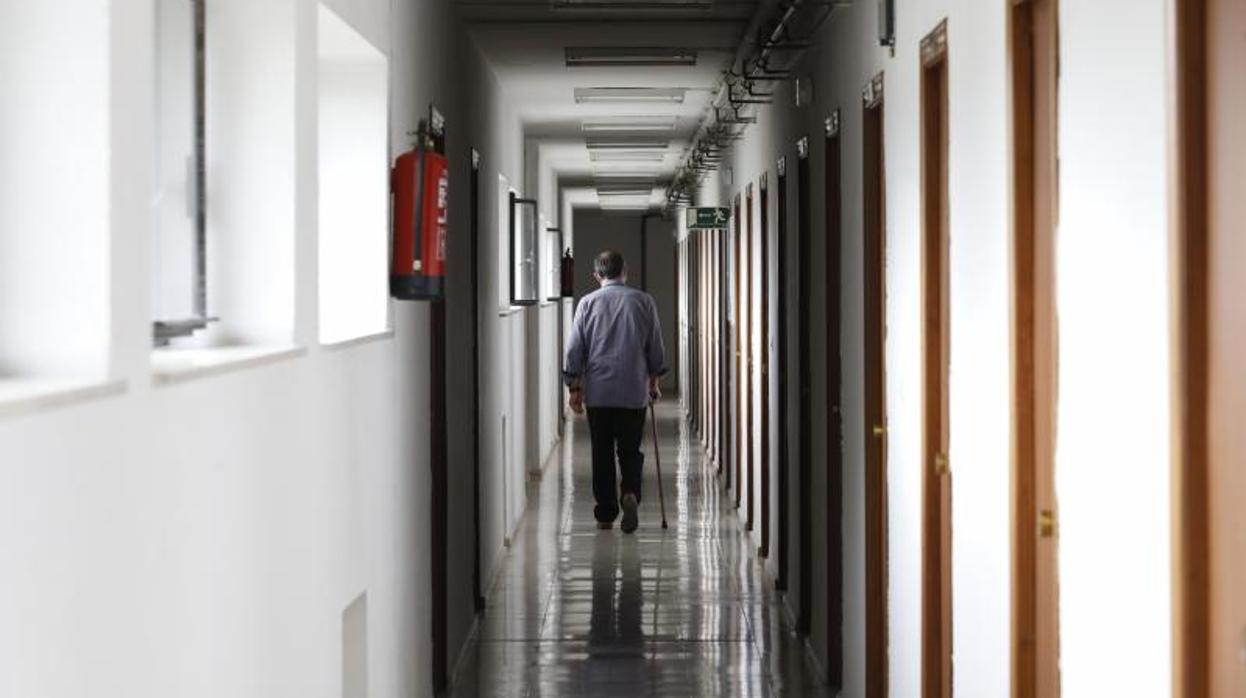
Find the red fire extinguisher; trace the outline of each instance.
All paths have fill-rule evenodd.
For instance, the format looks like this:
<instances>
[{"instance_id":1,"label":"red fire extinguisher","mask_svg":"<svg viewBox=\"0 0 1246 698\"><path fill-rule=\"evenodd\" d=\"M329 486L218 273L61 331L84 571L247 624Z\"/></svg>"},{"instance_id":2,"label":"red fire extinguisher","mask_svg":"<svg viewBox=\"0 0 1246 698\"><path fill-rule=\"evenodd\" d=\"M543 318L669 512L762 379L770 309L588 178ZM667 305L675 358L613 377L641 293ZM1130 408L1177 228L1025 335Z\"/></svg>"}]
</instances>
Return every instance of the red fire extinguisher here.
<instances>
[{"instance_id":1,"label":"red fire extinguisher","mask_svg":"<svg viewBox=\"0 0 1246 698\"><path fill-rule=\"evenodd\" d=\"M444 155L433 150L424 138L418 145L398 158L391 173L391 191L393 211L393 250L390 277L390 295L402 300L437 300L444 297L449 173L448 160Z\"/></svg>"},{"instance_id":2,"label":"red fire extinguisher","mask_svg":"<svg viewBox=\"0 0 1246 698\"><path fill-rule=\"evenodd\" d=\"M567 247L561 260L560 273L560 296L563 298L574 298L574 260L570 248Z\"/></svg>"}]
</instances>

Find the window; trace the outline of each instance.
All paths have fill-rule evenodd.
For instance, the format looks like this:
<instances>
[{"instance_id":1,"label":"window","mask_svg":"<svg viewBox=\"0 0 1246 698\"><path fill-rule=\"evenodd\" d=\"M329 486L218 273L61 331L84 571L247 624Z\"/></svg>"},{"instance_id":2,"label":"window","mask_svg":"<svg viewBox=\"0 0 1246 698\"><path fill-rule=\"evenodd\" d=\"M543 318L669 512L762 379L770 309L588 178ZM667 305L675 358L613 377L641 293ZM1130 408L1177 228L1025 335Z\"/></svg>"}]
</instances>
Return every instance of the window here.
<instances>
[{"instance_id":1,"label":"window","mask_svg":"<svg viewBox=\"0 0 1246 698\"><path fill-rule=\"evenodd\" d=\"M545 240L543 245L545 270L543 275L545 287L543 297L549 301L558 301L561 296L561 263L563 248L563 235L560 228L549 227L545 228Z\"/></svg>"},{"instance_id":2,"label":"window","mask_svg":"<svg viewBox=\"0 0 1246 698\"><path fill-rule=\"evenodd\" d=\"M0 400L20 381L97 380L107 375L110 339L109 223L112 212L109 203L110 166L109 35L108 13L96 3L85 9L80 3L0 2L0 84L5 105L0 140L0 379ZM125 173L129 163L115 162L116 171Z\"/></svg>"},{"instance_id":3,"label":"window","mask_svg":"<svg viewBox=\"0 0 1246 698\"><path fill-rule=\"evenodd\" d=\"M388 62L384 54L329 9L320 5L318 25L319 329L320 342L340 342L385 331L388 327L389 311L387 282L389 193L388 182Z\"/></svg>"},{"instance_id":4,"label":"window","mask_svg":"<svg viewBox=\"0 0 1246 698\"><path fill-rule=\"evenodd\" d=\"M513 192L510 199L510 239L511 305L532 305L538 303L539 283L538 256L538 236L539 218L537 202L531 199L518 198Z\"/></svg>"},{"instance_id":5,"label":"window","mask_svg":"<svg viewBox=\"0 0 1246 698\"><path fill-rule=\"evenodd\" d=\"M498 174L497 245L498 277L498 301L500 309L505 310L510 307L512 296L511 273L511 242L512 238L510 221L511 213L511 198L517 194L510 186L506 177Z\"/></svg>"},{"instance_id":6,"label":"window","mask_svg":"<svg viewBox=\"0 0 1246 698\"><path fill-rule=\"evenodd\" d=\"M157 130L155 216L152 245L154 281L152 291L153 334L156 346L167 345L171 339L191 334L207 325L205 170L206 121L205 116L206 75L205 68L205 0L162 0L156 4L156 126Z\"/></svg>"},{"instance_id":7,"label":"window","mask_svg":"<svg viewBox=\"0 0 1246 698\"><path fill-rule=\"evenodd\" d=\"M294 341L296 192L314 182L315 168L301 161L296 147L301 119L309 118L295 103L307 81L296 79L297 31L285 4L240 0L158 0L156 30L157 67L155 72L156 178L154 190L151 301L155 345L178 349L286 350ZM152 354L156 373L174 372L196 353L161 350ZM211 352L208 361L223 360L227 352Z\"/></svg>"}]
</instances>

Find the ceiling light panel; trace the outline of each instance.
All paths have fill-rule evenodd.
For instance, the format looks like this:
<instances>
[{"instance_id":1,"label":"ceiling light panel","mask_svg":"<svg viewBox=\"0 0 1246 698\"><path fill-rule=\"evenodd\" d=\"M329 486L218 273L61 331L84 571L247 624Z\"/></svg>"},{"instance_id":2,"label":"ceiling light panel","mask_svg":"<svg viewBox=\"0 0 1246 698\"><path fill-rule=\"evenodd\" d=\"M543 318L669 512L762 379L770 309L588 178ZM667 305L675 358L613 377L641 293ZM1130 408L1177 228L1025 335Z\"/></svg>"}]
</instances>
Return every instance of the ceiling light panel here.
<instances>
[{"instance_id":1,"label":"ceiling light panel","mask_svg":"<svg viewBox=\"0 0 1246 698\"><path fill-rule=\"evenodd\" d=\"M589 158L593 162L629 162L652 163L662 163L665 158L665 153L648 151L592 151Z\"/></svg>"},{"instance_id":2,"label":"ceiling light panel","mask_svg":"<svg viewBox=\"0 0 1246 698\"><path fill-rule=\"evenodd\" d=\"M674 66L695 66L697 62L697 53L694 49L671 47L650 47L601 46L597 47L566 47L565 52L565 61L567 67L640 66L651 67Z\"/></svg>"},{"instance_id":3,"label":"ceiling light panel","mask_svg":"<svg viewBox=\"0 0 1246 698\"><path fill-rule=\"evenodd\" d=\"M683 104L687 88L620 87L581 87L574 90L575 103L644 103Z\"/></svg>"},{"instance_id":4,"label":"ceiling light panel","mask_svg":"<svg viewBox=\"0 0 1246 698\"><path fill-rule=\"evenodd\" d=\"M658 174L656 170L625 169L604 169L598 166L594 168L593 173L594 180L647 180L651 181L656 179Z\"/></svg>"},{"instance_id":5,"label":"ceiling light panel","mask_svg":"<svg viewBox=\"0 0 1246 698\"><path fill-rule=\"evenodd\" d=\"M676 117L656 116L632 116L630 117L603 117L583 120L581 124L582 131L588 133L613 132L674 132L677 122Z\"/></svg>"},{"instance_id":6,"label":"ceiling light panel","mask_svg":"<svg viewBox=\"0 0 1246 698\"><path fill-rule=\"evenodd\" d=\"M587 148L591 151L596 150L657 150L666 151L670 146L670 140L658 138L630 137L590 136L586 141Z\"/></svg>"},{"instance_id":7,"label":"ceiling light panel","mask_svg":"<svg viewBox=\"0 0 1246 698\"><path fill-rule=\"evenodd\" d=\"M551 5L554 9L575 10L579 9L592 10L611 9L644 10L710 10L713 6L712 0L551 0Z\"/></svg>"}]
</instances>

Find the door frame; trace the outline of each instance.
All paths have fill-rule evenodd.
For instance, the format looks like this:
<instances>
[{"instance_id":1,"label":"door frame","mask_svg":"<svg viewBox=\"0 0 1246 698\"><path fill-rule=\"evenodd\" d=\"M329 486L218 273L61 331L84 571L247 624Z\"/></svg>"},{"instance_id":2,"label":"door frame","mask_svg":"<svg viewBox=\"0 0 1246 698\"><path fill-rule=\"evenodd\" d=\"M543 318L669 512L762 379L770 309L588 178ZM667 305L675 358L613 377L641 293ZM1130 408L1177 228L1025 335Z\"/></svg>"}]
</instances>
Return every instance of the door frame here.
<instances>
[{"instance_id":1,"label":"door frame","mask_svg":"<svg viewBox=\"0 0 1246 698\"><path fill-rule=\"evenodd\" d=\"M952 691L952 599L951 476L948 464L949 436L950 305L949 300L948 99L949 77L946 18L920 42L921 193L922 211L922 423L922 694L927 698L950 698Z\"/></svg>"},{"instance_id":2,"label":"door frame","mask_svg":"<svg viewBox=\"0 0 1246 698\"><path fill-rule=\"evenodd\" d=\"M886 190L884 76L880 72L863 89L863 280L864 361L865 515L865 576L866 698L885 698L888 694L888 568L887 425L885 354L886 315Z\"/></svg>"}]
</instances>

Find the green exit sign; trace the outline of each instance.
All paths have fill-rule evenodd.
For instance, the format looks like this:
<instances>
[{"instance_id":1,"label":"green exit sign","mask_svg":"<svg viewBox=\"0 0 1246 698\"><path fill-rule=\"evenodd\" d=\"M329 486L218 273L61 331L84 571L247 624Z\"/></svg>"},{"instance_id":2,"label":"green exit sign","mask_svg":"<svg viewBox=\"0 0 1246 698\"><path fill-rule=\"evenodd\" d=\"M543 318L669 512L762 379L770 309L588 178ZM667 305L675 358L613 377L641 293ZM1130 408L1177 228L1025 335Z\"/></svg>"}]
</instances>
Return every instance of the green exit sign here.
<instances>
[{"instance_id":1,"label":"green exit sign","mask_svg":"<svg viewBox=\"0 0 1246 698\"><path fill-rule=\"evenodd\" d=\"M691 207L687 210L687 229L721 229L726 228L730 220L730 209L723 207Z\"/></svg>"}]
</instances>

